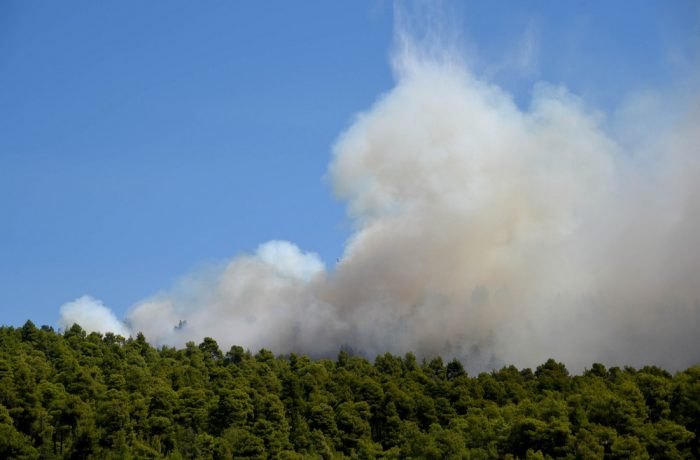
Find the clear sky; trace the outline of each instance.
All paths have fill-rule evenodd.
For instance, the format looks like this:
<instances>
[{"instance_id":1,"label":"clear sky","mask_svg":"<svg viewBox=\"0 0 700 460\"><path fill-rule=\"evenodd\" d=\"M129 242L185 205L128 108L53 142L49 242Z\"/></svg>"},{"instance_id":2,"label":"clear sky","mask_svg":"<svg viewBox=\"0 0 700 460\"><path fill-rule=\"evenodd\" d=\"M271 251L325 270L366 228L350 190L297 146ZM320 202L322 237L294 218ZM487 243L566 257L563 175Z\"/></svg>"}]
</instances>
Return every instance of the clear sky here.
<instances>
[{"instance_id":1,"label":"clear sky","mask_svg":"<svg viewBox=\"0 0 700 460\"><path fill-rule=\"evenodd\" d=\"M389 1L305 2L76 1L37 2L1 1L0 7L0 324L20 325L28 318L39 324L55 324L60 305L89 292L122 316L133 303L170 286L179 276L205 264L222 262L273 238L293 241L305 250L317 252L331 268L351 233L343 204L335 200L325 176L333 142L360 110L365 110L393 84L390 60L394 32L395 6ZM542 80L564 85L604 112L613 112L628 93L675 85L695 72L700 33L699 2L675 1L477 2L441 2L441 7L458 25L460 44L477 73L510 91L518 104L527 104L533 83Z\"/></svg>"}]
</instances>

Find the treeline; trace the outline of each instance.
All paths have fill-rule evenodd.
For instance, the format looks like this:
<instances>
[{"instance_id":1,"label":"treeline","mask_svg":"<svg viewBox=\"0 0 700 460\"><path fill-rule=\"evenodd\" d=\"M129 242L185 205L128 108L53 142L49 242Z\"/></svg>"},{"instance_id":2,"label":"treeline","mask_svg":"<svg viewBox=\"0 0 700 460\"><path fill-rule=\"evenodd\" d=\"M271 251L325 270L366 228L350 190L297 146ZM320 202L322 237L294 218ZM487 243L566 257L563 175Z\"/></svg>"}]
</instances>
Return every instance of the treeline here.
<instances>
[{"instance_id":1,"label":"treeline","mask_svg":"<svg viewBox=\"0 0 700 460\"><path fill-rule=\"evenodd\" d=\"M61 335L48 326L37 328L29 321L22 328L0 327L0 458L87 459L171 458L223 459L236 458L424 458L428 459L547 458L613 459L639 458L670 459L699 457L700 405L700 366L673 375L658 367L608 369L597 363L580 376L571 376L563 364L550 360L533 370L511 367L470 377L457 359L445 363L440 357L420 362L411 354L378 356L373 362L341 351L336 360L316 360L294 354L276 357L265 349L254 354L235 346L224 353L212 338L198 344L188 343L184 349L151 347L142 335L128 339L110 334L85 333L77 324Z\"/></svg>"}]
</instances>

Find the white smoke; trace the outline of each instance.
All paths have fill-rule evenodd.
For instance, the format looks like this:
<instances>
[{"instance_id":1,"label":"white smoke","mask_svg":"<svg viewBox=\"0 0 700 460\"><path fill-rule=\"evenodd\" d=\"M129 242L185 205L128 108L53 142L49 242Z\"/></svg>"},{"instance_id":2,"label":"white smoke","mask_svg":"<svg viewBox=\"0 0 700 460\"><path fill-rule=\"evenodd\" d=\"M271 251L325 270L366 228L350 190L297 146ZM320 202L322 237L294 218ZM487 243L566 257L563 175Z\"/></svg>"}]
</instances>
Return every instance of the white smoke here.
<instances>
[{"instance_id":1,"label":"white smoke","mask_svg":"<svg viewBox=\"0 0 700 460\"><path fill-rule=\"evenodd\" d=\"M112 332L119 335L125 336L129 336L129 329L120 321L116 317L102 302L86 295L71 302L67 302L60 307L60 318L58 323L61 328L66 329L77 323L87 330L103 333Z\"/></svg>"},{"instance_id":2,"label":"white smoke","mask_svg":"<svg viewBox=\"0 0 700 460\"><path fill-rule=\"evenodd\" d=\"M170 290L134 305L123 325L100 303L87 297L62 307L61 325L77 322L87 329L124 333L142 331L153 343L177 345L211 335L224 348L234 345L332 356L342 344L373 353L412 351L424 356L439 354L464 358L472 370L505 363L532 367L552 356L579 370L597 360L609 364L659 364L673 369L700 362L700 235L699 134L700 108L696 94L686 98L691 109L675 112L675 123L648 123L659 132L645 130L643 142L634 142L635 129L616 129L625 136L610 135L605 116L562 87L538 83L528 109L520 109L506 91L477 77L448 53L429 54L406 43L395 57L396 86L357 118L334 145L329 173L336 195L346 202L355 230L335 271L328 272L316 254L305 253L289 242L275 241L261 245L255 254L237 257L215 275L189 277Z\"/></svg>"}]
</instances>

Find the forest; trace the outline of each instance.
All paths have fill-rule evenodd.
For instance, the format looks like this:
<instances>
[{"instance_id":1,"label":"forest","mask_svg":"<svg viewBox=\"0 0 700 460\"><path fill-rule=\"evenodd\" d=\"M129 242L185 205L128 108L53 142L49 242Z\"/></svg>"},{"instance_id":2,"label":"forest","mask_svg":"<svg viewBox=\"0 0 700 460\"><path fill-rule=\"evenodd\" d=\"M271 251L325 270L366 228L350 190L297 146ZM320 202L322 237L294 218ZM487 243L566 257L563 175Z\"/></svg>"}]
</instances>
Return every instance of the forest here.
<instances>
[{"instance_id":1,"label":"forest","mask_svg":"<svg viewBox=\"0 0 700 460\"><path fill-rule=\"evenodd\" d=\"M378 356L372 361L342 348L335 359L317 359L295 354L277 356L265 349L253 353L236 345L223 352L215 340L206 337L199 345L189 341L183 349L151 346L142 334L129 339L112 334L88 333L76 324L64 332L27 322L21 327L0 327L0 458L40 459L231 459L374 458L469 459L521 458L620 459L632 458L675 459L700 457L700 365L673 374L652 365L640 369L611 367L596 363L579 375L571 375L563 363L550 359L533 370L511 367L471 376L459 360L418 359L412 354Z\"/></svg>"}]
</instances>

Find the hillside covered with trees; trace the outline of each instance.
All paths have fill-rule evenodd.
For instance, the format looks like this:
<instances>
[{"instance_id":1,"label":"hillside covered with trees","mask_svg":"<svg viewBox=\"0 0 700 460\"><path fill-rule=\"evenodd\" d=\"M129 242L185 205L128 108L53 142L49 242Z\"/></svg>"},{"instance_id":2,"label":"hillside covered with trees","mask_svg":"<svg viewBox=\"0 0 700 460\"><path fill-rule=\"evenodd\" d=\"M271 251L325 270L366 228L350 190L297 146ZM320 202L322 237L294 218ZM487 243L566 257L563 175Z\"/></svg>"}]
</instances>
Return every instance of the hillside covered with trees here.
<instances>
[{"instance_id":1,"label":"hillside covered with trees","mask_svg":"<svg viewBox=\"0 0 700 460\"><path fill-rule=\"evenodd\" d=\"M336 360L316 360L300 355L276 356L265 349L253 354L236 345L224 353L210 337L199 344L190 343L183 349L152 347L142 335L128 339L110 334L87 333L77 325L62 333L27 322L22 328L0 327L0 458L84 459L181 458L223 459L230 458L425 458L429 459L546 458L643 458L668 459L700 457L700 366L673 375L658 367L608 369L597 363L581 375L571 376L563 364L550 360L533 370L510 367L469 377L459 361L444 362L440 357L420 362L410 353L402 357L385 354L372 361L340 351Z\"/></svg>"}]
</instances>

